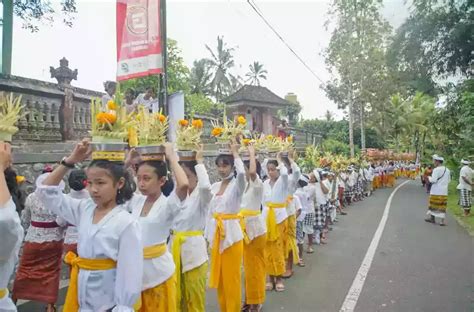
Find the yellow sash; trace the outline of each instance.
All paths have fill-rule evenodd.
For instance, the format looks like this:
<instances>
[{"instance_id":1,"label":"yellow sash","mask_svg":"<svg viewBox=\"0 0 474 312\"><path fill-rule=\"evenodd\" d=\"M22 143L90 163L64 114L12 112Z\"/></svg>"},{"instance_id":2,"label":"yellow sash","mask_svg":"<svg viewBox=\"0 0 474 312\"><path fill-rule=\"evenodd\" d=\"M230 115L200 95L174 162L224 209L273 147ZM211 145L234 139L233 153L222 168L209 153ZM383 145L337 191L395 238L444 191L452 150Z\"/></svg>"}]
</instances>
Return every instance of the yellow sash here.
<instances>
[{"instance_id":1,"label":"yellow sash","mask_svg":"<svg viewBox=\"0 0 474 312\"><path fill-rule=\"evenodd\" d=\"M79 269L90 270L108 270L112 269L116 267L116 261L109 259L93 259L81 258L77 256L74 252L69 251L65 256L64 261L71 266L70 280L65 302L63 310L65 312L75 312L79 311L78 292L78 279Z\"/></svg>"},{"instance_id":2,"label":"yellow sash","mask_svg":"<svg viewBox=\"0 0 474 312\"><path fill-rule=\"evenodd\" d=\"M185 231L181 232L173 232L172 252L173 258L176 266L177 286L177 290L176 294L178 305L178 307L181 307L181 250L182 244L185 242L187 237L196 236L202 236L204 231Z\"/></svg>"},{"instance_id":3,"label":"yellow sash","mask_svg":"<svg viewBox=\"0 0 474 312\"><path fill-rule=\"evenodd\" d=\"M287 203L279 203L269 202L265 204L269 209L266 222L267 228L267 240L270 241L274 241L278 239L279 235L277 228L277 224L276 215L274 209L286 208L287 207Z\"/></svg>"},{"instance_id":4,"label":"yellow sash","mask_svg":"<svg viewBox=\"0 0 474 312\"><path fill-rule=\"evenodd\" d=\"M2 299L6 296L8 292L7 288L1 288L0 291L0 299Z\"/></svg>"},{"instance_id":5,"label":"yellow sash","mask_svg":"<svg viewBox=\"0 0 474 312\"><path fill-rule=\"evenodd\" d=\"M244 238L244 242L247 244L251 243L250 242L250 240L247 234L246 229L246 223L244 218L247 217L253 217L257 216L261 214L261 212L257 210L243 209L239 212L239 216L241 217L240 222Z\"/></svg>"},{"instance_id":6,"label":"yellow sash","mask_svg":"<svg viewBox=\"0 0 474 312\"><path fill-rule=\"evenodd\" d=\"M221 267L221 263L220 244L221 239L225 238L224 220L241 219L241 217L237 214L230 214L214 213L213 217L216 221L216 226L214 238L213 246L211 254L211 266L209 282L209 288L217 288L219 283Z\"/></svg>"},{"instance_id":7,"label":"yellow sash","mask_svg":"<svg viewBox=\"0 0 474 312\"><path fill-rule=\"evenodd\" d=\"M166 253L167 249L167 247L165 243L160 244L154 245L147 247L146 246L143 250L144 259L152 259L160 257Z\"/></svg>"}]
</instances>

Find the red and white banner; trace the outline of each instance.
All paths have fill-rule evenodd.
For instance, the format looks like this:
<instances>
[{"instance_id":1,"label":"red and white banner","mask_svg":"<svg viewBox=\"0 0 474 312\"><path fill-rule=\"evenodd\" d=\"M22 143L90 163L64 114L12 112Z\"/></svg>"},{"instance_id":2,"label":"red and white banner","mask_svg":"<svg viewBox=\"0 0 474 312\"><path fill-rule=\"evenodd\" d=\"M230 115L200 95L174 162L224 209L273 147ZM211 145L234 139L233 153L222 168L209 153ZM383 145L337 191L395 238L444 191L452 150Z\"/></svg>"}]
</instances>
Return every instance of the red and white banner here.
<instances>
[{"instance_id":1,"label":"red and white banner","mask_svg":"<svg viewBox=\"0 0 474 312\"><path fill-rule=\"evenodd\" d=\"M162 73L163 63L160 30L160 8L159 4L160 0L117 0L117 67L117 79L118 81L155 74Z\"/></svg>"}]
</instances>

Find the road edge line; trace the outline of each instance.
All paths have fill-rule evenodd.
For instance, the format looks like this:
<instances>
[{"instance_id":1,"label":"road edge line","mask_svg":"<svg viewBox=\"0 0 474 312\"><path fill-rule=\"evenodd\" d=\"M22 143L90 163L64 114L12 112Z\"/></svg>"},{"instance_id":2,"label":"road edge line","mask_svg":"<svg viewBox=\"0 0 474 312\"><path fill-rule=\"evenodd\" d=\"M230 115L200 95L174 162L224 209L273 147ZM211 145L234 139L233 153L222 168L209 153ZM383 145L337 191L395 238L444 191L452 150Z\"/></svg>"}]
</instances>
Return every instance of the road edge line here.
<instances>
[{"instance_id":1,"label":"road edge line","mask_svg":"<svg viewBox=\"0 0 474 312\"><path fill-rule=\"evenodd\" d=\"M363 287L372 263L377 248L383 233L388 217L392 200L397 191L403 186L412 181L410 180L404 182L395 188L392 192L387 201L382 217L375 233L358 271L339 311L340 312L353 312L356 306Z\"/></svg>"}]
</instances>

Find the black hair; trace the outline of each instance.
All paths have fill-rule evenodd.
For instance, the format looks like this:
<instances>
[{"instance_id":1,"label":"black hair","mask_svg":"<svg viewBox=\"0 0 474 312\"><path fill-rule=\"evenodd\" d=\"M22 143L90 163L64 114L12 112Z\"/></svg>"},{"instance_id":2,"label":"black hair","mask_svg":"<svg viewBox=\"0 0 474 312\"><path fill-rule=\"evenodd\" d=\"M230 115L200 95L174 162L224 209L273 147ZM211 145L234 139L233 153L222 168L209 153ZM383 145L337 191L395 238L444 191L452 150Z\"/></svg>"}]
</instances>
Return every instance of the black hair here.
<instances>
[{"instance_id":1,"label":"black hair","mask_svg":"<svg viewBox=\"0 0 474 312\"><path fill-rule=\"evenodd\" d=\"M158 177L159 178L163 177L167 177L168 173L168 169L167 165L165 161L157 160L146 160L148 161L143 161L138 164L138 168L139 168L143 165L147 165L151 167L153 167L155 173Z\"/></svg>"},{"instance_id":2,"label":"black hair","mask_svg":"<svg viewBox=\"0 0 474 312\"><path fill-rule=\"evenodd\" d=\"M231 155L225 155L221 154L217 156L215 162L216 165L220 165L218 164L221 163L225 165L228 165L232 167L234 166L234 157Z\"/></svg>"},{"instance_id":3,"label":"black hair","mask_svg":"<svg viewBox=\"0 0 474 312\"><path fill-rule=\"evenodd\" d=\"M261 176L261 165L259 161L257 159L256 162L256 172L259 177ZM248 170L250 166L250 160L247 160L243 161L245 166L246 166Z\"/></svg>"},{"instance_id":4,"label":"black hair","mask_svg":"<svg viewBox=\"0 0 474 312\"><path fill-rule=\"evenodd\" d=\"M17 182L17 175L15 171L10 167L5 170L4 169L4 174L6 182L9 192L16 207L17 212L20 213L24 209L25 199L25 194L21 191Z\"/></svg>"},{"instance_id":5,"label":"black hair","mask_svg":"<svg viewBox=\"0 0 474 312\"><path fill-rule=\"evenodd\" d=\"M308 185L308 183L307 182L302 180L298 180L298 183L299 187L304 187Z\"/></svg>"},{"instance_id":6,"label":"black hair","mask_svg":"<svg viewBox=\"0 0 474 312\"><path fill-rule=\"evenodd\" d=\"M272 164L276 167L278 167L278 165L279 165L277 160L273 159L269 160L268 159L267 166Z\"/></svg>"},{"instance_id":7,"label":"black hair","mask_svg":"<svg viewBox=\"0 0 474 312\"><path fill-rule=\"evenodd\" d=\"M149 161L144 161L138 164L137 168L137 172L142 165L148 165L150 166L154 169L154 173L157 175L158 179L165 177L167 178L165 182L161 187L161 191L166 198L172 192L174 188L174 184L172 178L168 174L168 167L166 162L165 161L157 160L147 160Z\"/></svg>"},{"instance_id":8,"label":"black hair","mask_svg":"<svg viewBox=\"0 0 474 312\"><path fill-rule=\"evenodd\" d=\"M88 168L93 168L95 167L107 170L116 184L121 178L124 178L124 186L117 192L116 199L116 203L119 205L124 203L132 198L134 193L136 189L136 186L133 179L129 173L125 168L123 162L114 162L107 160L94 160L90 163Z\"/></svg>"},{"instance_id":9,"label":"black hair","mask_svg":"<svg viewBox=\"0 0 474 312\"><path fill-rule=\"evenodd\" d=\"M174 183L171 177L169 176L166 181L161 188L161 190L164 196L168 197L170 195L174 188Z\"/></svg>"},{"instance_id":10,"label":"black hair","mask_svg":"<svg viewBox=\"0 0 474 312\"><path fill-rule=\"evenodd\" d=\"M197 166L197 161L195 160L187 160L185 161L179 161L179 164L184 167L188 168L196 177L197 175L195 168L196 164Z\"/></svg>"},{"instance_id":11,"label":"black hair","mask_svg":"<svg viewBox=\"0 0 474 312\"><path fill-rule=\"evenodd\" d=\"M128 88L125 93L125 94L129 94L133 96L135 96L136 93L134 89L132 88Z\"/></svg>"},{"instance_id":12,"label":"black hair","mask_svg":"<svg viewBox=\"0 0 474 312\"><path fill-rule=\"evenodd\" d=\"M76 169L70 172L68 179L68 184L70 188L76 191L80 191L84 189L86 186L87 181L87 177L84 170L82 169Z\"/></svg>"}]
</instances>

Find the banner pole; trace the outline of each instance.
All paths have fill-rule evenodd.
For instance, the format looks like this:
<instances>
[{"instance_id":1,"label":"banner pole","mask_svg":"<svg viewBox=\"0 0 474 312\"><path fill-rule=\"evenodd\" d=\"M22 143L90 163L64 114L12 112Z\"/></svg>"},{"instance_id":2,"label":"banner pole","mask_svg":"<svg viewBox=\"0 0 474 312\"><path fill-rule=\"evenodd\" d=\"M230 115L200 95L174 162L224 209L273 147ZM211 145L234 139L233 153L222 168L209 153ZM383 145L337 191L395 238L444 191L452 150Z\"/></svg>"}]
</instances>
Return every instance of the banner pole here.
<instances>
[{"instance_id":1,"label":"banner pole","mask_svg":"<svg viewBox=\"0 0 474 312\"><path fill-rule=\"evenodd\" d=\"M161 79L159 79L161 82L161 91L164 113L167 114L169 113L168 101L167 90L167 58L168 60L167 53L167 30L166 7L166 0L161 0L160 10L161 8L161 14L160 18L161 22L161 30L162 44L163 66L163 71L161 75Z\"/></svg>"}]
</instances>

